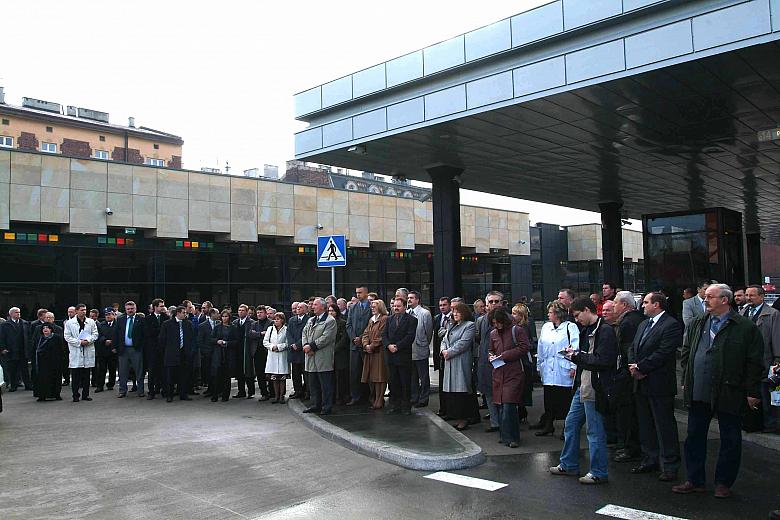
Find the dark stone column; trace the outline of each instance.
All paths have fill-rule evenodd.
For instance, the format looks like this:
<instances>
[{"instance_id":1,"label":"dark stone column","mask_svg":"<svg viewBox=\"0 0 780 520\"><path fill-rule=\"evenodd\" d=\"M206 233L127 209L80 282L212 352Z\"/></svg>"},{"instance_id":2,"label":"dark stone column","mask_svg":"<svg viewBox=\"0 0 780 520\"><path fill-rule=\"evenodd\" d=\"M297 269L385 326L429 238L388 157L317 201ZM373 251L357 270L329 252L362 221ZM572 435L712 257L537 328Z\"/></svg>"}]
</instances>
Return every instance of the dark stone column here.
<instances>
[{"instance_id":1,"label":"dark stone column","mask_svg":"<svg viewBox=\"0 0 780 520\"><path fill-rule=\"evenodd\" d=\"M532 295L532 277L531 256L521 255L513 255L509 257L510 259L511 301L512 302L519 302L522 296L526 296L530 302Z\"/></svg>"},{"instance_id":2,"label":"dark stone column","mask_svg":"<svg viewBox=\"0 0 780 520\"><path fill-rule=\"evenodd\" d=\"M433 295L435 300L442 296L452 297L461 295L462 284L461 275L461 245L460 222L459 183L456 178L463 170L459 168L443 165L427 169L432 181L433 225L433 244L434 248L433 259Z\"/></svg>"},{"instance_id":3,"label":"dark stone column","mask_svg":"<svg viewBox=\"0 0 780 520\"><path fill-rule=\"evenodd\" d=\"M747 261L747 284L763 284L761 250L761 240L760 233L746 233Z\"/></svg>"},{"instance_id":4,"label":"dark stone column","mask_svg":"<svg viewBox=\"0 0 780 520\"><path fill-rule=\"evenodd\" d=\"M617 287L622 288L624 283L623 262L622 231L621 212L622 203L616 202L599 203L601 215L602 225L602 243L604 280L598 281L600 283L605 281L609 281L615 283Z\"/></svg>"}]
</instances>

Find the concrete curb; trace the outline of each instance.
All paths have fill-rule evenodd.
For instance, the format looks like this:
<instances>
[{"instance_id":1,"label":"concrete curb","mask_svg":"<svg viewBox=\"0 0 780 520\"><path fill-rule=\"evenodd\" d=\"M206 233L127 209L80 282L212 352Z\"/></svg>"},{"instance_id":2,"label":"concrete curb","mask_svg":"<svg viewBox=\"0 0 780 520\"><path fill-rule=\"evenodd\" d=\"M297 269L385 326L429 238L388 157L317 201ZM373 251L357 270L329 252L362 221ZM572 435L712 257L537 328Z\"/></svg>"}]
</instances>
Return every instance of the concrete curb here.
<instances>
[{"instance_id":1,"label":"concrete curb","mask_svg":"<svg viewBox=\"0 0 780 520\"><path fill-rule=\"evenodd\" d=\"M429 455L375 441L353 434L342 428L334 425L314 414L303 414L304 406L300 400L287 400L288 408L305 423L308 427L327 439L365 455L406 468L415 470L432 471L463 469L476 466L485 462L486 458L482 448L428 410L416 410L412 413L425 416L430 420L444 433L448 435L465 449L463 453L449 455Z\"/></svg>"}]
</instances>

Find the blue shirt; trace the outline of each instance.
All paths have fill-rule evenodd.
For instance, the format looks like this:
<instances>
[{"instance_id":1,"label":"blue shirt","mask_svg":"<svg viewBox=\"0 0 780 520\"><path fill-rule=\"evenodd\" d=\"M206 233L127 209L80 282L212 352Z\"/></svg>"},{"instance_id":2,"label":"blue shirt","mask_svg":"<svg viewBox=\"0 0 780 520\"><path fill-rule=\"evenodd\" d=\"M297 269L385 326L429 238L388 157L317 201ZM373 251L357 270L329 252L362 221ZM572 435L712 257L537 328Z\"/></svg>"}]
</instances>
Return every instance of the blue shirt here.
<instances>
[{"instance_id":1,"label":"blue shirt","mask_svg":"<svg viewBox=\"0 0 780 520\"><path fill-rule=\"evenodd\" d=\"M132 333L131 328L134 324L135 315L131 316L133 317L129 316L127 318L125 333L125 345L133 347L133 340L128 335Z\"/></svg>"}]
</instances>

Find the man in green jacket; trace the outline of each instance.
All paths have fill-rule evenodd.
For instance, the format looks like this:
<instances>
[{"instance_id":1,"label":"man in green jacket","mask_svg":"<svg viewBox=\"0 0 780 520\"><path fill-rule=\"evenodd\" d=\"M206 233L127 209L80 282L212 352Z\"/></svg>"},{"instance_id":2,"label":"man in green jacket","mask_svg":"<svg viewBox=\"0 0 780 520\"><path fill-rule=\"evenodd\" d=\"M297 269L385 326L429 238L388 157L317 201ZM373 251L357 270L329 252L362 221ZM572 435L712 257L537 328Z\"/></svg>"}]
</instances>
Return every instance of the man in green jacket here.
<instances>
[{"instance_id":1,"label":"man in green jacket","mask_svg":"<svg viewBox=\"0 0 780 520\"><path fill-rule=\"evenodd\" d=\"M681 364L684 370L684 402L689 411L685 455L688 481L672 488L675 493L686 494L704 491L707 433L712 416L718 417L721 444L715 474L715 498L731 497L730 489L736 479L740 464L742 444L741 431L743 414L748 408L758 409L761 394L760 383L763 376L763 341L760 331L752 321L734 312L730 305L733 294L729 286L721 283L708 286L704 295L708 313L694 319L687 330L683 344Z\"/></svg>"}]
</instances>

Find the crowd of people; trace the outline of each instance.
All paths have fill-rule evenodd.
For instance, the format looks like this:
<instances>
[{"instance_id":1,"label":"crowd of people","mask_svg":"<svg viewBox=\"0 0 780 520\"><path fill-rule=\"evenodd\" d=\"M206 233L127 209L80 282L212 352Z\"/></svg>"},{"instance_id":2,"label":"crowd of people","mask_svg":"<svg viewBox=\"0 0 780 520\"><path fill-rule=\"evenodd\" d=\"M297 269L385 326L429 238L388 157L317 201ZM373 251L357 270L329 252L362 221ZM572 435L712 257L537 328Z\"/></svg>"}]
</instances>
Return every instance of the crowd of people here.
<instances>
[{"instance_id":1,"label":"crowd of people","mask_svg":"<svg viewBox=\"0 0 780 520\"><path fill-rule=\"evenodd\" d=\"M189 400L200 394L214 402L230 400L233 379L238 384L234 397L284 403L287 398L307 401L304 413L330 415L336 404L404 415L428 405L431 392L429 362L438 375L439 415L462 431L488 418L487 432L498 432L498 441L514 449L520 445L520 423L527 421L535 382L543 388L543 414L530 428L537 436L554 435L557 421L563 421L563 444L559 464L549 469L553 475L576 476L583 485L608 482L609 443L615 444L614 463L633 463L632 474L654 474L663 482L677 481L683 455L688 478L671 489L680 494L704 492L707 433L711 419L717 415L722 443L715 476L715 497L729 497L740 466L742 417L745 412L762 409L765 431L776 431L775 409L770 404L771 376L780 363L780 312L764 303L762 286L750 286L736 296L729 286L708 281L684 302L681 321L672 314L667 296L658 291L645 294L638 309L634 295L605 282L601 295L578 296L564 288L547 307L547 319L538 335L526 304L508 305L500 291L492 291L469 306L460 298L439 297L435 315L421 304L421 293L400 287L387 304L365 286L357 287L350 301L333 296L292 303L288 314L263 305L217 309L209 302L168 307L162 299L153 300L144 315L132 301L104 309L102 322L99 311L80 304L70 308L61 327L49 310L40 309L34 322L26 323L15 306L0 327L0 359L11 393L23 384L39 401L60 400L62 385L70 384L73 402L92 400L89 393L116 389L116 398L137 397ZM684 402L689 411L686 441L681 455L674 409L678 354L682 363ZM580 432L586 426L590 468L580 477ZM287 380L292 378L292 392L288 397Z\"/></svg>"}]
</instances>

